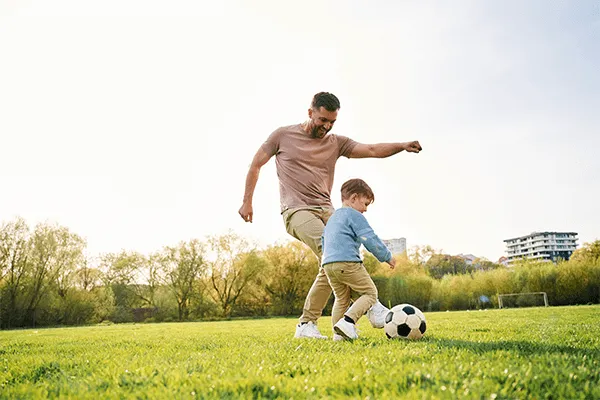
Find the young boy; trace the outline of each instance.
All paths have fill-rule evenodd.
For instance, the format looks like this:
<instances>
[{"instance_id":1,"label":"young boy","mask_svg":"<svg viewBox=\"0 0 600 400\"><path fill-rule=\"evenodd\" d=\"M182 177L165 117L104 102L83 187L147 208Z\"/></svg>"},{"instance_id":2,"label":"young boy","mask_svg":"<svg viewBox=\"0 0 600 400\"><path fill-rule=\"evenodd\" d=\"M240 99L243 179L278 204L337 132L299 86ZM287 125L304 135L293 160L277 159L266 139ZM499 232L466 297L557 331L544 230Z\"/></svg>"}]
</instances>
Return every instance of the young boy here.
<instances>
[{"instance_id":1,"label":"young boy","mask_svg":"<svg viewBox=\"0 0 600 400\"><path fill-rule=\"evenodd\" d=\"M373 231L363 214L374 200L374 195L370 187L362 179L352 179L342 184L341 193L343 207L335 211L328 221L322 237L323 247L322 265L333 290L335 298L332 313L332 321L334 333L334 340L354 339L358 338L356 323L377 301L377 289L361 260L359 250L361 244L381 262L387 262L391 268L395 268L395 261L391 253L386 246ZM351 288L360 295L349 309Z\"/></svg>"}]
</instances>

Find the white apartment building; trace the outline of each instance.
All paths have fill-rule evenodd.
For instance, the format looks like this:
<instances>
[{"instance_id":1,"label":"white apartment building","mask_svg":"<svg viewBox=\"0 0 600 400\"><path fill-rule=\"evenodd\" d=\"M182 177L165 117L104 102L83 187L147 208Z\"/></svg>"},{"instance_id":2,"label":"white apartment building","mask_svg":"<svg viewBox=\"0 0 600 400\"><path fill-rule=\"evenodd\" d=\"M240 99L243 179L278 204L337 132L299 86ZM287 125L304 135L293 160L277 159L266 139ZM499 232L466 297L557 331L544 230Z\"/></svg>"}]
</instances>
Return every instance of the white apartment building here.
<instances>
[{"instance_id":1,"label":"white apartment building","mask_svg":"<svg viewBox=\"0 0 600 400\"><path fill-rule=\"evenodd\" d=\"M519 259L525 258L528 259L535 259L551 261L556 263L560 259L568 260L573 252L577 247L578 234L574 232L534 232L528 235L505 240L508 260L508 265Z\"/></svg>"},{"instance_id":2,"label":"white apartment building","mask_svg":"<svg viewBox=\"0 0 600 400\"><path fill-rule=\"evenodd\" d=\"M394 238L396 239L383 240L384 244L388 247L392 254L396 255L397 254L401 254L406 251L406 239L404 238Z\"/></svg>"}]
</instances>

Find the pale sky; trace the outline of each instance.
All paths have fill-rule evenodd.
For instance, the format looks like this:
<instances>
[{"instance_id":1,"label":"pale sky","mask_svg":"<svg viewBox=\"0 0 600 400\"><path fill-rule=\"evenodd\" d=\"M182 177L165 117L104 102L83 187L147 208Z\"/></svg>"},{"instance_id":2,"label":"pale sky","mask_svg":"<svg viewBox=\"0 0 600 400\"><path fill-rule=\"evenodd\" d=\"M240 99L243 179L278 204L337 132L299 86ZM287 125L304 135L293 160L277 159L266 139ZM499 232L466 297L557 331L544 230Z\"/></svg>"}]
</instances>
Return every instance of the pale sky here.
<instances>
[{"instance_id":1,"label":"pale sky","mask_svg":"<svg viewBox=\"0 0 600 400\"><path fill-rule=\"evenodd\" d=\"M372 186L377 199L365 215L381 238L406 237L408 247L427 244L451 254L470 253L496 261L506 250L502 240L543 230L579 232L579 244L600 238L600 4L596 1L315 1L289 2L280 1L0 0L0 222L22 216L32 225L41 221L60 223L86 239L90 256L124 249L150 253L166 245L232 230L263 246L289 240L279 213L279 195L274 158L262 169L254 198L254 224L244 223L237 213L242 201L246 171L256 150L275 128L304 121L313 94L324 90L338 95L342 105L334 131L363 143L419 140L424 150L419 154L402 153L386 159L339 159L332 196L335 207L340 207L339 188L346 179L359 176Z\"/></svg>"}]
</instances>

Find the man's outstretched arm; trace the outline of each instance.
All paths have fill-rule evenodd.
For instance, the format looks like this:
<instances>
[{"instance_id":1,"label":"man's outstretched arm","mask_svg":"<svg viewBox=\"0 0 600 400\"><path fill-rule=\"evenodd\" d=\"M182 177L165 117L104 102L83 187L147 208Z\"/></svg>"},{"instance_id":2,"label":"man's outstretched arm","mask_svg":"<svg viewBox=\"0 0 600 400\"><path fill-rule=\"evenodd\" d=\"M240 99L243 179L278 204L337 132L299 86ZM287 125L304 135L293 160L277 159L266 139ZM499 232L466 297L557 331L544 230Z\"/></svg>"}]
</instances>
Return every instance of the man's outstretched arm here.
<instances>
[{"instance_id":1,"label":"man's outstretched arm","mask_svg":"<svg viewBox=\"0 0 600 400\"><path fill-rule=\"evenodd\" d=\"M419 153L422 149L422 148L418 141L413 141L409 142L391 143L367 144L358 143L352 150L350 154L350 158L385 158L396 154L402 151L405 151L415 153Z\"/></svg>"},{"instance_id":2,"label":"man's outstretched arm","mask_svg":"<svg viewBox=\"0 0 600 400\"><path fill-rule=\"evenodd\" d=\"M268 154L260 147L253 159L247 174L245 186L245 191L243 201L243 203L238 212L245 222L252 222L253 214L252 200L255 188L258 180L260 169L263 165L267 163L272 156Z\"/></svg>"}]
</instances>

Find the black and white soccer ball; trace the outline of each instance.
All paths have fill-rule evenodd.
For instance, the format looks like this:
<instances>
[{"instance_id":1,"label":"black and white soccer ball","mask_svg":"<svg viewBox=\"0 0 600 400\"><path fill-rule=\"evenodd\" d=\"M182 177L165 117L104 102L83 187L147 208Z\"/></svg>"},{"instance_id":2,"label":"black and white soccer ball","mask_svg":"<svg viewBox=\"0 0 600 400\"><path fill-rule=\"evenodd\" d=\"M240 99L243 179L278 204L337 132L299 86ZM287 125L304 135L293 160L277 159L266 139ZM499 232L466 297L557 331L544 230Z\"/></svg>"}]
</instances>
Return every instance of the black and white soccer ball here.
<instances>
[{"instance_id":1,"label":"black and white soccer ball","mask_svg":"<svg viewBox=\"0 0 600 400\"><path fill-rule=\"evenodd\" d=\"M388 338L393 339L399 338L402 339L412 339L414 340L422 338L426 330L426 320L424 314L415 306L408 304L400 304L391 308L385 318L384 330Z\"/></svg>"}]
</instances>

